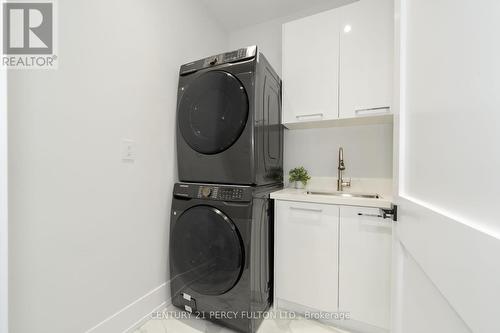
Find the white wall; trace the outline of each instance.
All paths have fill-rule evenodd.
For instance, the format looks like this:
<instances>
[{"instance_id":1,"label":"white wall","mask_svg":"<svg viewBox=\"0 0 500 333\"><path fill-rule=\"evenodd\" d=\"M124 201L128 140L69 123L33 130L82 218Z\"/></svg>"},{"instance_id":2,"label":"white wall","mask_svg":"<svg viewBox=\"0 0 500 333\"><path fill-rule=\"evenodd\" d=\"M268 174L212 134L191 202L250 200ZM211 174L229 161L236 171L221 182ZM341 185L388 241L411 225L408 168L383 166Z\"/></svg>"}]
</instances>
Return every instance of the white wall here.
<instances>
[{"instance_id":1,"label":"white wall","mask_svg":"<svg viewBox=\"0 0 500 333\"><path fill-rule=\"evenodd\" d=\"M7 170L7 93L6 70L0 67L0 333L8 333L8 220L8 216L7 207L8 209L7 184L8 177ZM3 36L3 25L0 23L0 36ZM0 6L0 17L3 17L3 6Z\"/></svg>"},{"instance_id":2,"label":"white wall","mask_svg":"<svg viewBox=\"0 0 500 333\"><path fill-rule=\"evenodd\" d=\"M230 31L229 38L229 49L235 49L251 45L258 45L260 49L281 77L281 72L282 24L286 22L311 15L357 1L359 0L332 0L331 2L310 7L306 10L298 12L294 14L281 17L265 22L239 29Z\"/></svg>"},{"instance_id":3,"label":"white wall","mask_svg":"<svg viewBox=\"0 0 500 333\"><path fill-rule=\"evenodd\" d=\"M231 31L229 35L229 49L236 49L251 45L257 45L259 49L265 56L276 71L281 77L282 69L282 47L281 43L282 37L282 24L290 19L287 18L279 18L274 20L237 30Z\"/></svg>"},{"instance_id":4,"label":"white wall","mask_svg":"<svg viewBox=\"0 0 500 333\"><path fill-rule=\"evenodd\" d=\"M336 176L337 150L340 145L344 146L347 170L345 175L355 177L384 178L392 178L392 125L372 125L368 126L321 129L289 130L285 131L285 156L284 165L285 177L289 169L303 164L313 176ZM281 76L282 56L282 24L295 19L312 14L314 9L291 16L279 18L253 26L230 32L229 43L231 49L256 44ZM348 3L353 1L344 1Z\"/></svg>"},{"instance_id":5,"label":"white wall","mask_svg":"<svg viewBox=\"0 0 500 333\"><path fill-rule=\"evenodd\" d=\"M179 64L223 51L227 48L227 34L206 15L206 11L194 0L152 0L146 1L124 0L74 0L59 2L59 69L52 71L11 71L8 81L9 93L9 167L10 333L48 332L61 333L86 331L154 289L152 293L120 314L138 310L132 315L114 316L93 331L114 332L122 331L140 316L167 299L168 233L171 192L176 176L174 139L176 96ZM137 158L134 163L123 163L120 158L120 141L123 137L136 140Z\"/></svg>"}]
</instances>

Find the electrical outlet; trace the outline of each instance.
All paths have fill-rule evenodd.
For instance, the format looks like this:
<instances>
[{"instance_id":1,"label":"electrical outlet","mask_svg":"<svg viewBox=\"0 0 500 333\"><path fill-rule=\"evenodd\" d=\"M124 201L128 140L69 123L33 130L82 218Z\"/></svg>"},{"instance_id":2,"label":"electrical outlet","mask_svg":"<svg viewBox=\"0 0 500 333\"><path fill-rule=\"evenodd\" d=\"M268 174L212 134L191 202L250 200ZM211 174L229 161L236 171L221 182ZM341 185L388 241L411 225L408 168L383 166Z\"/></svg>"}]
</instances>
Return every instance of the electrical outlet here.
<instances>
[{"instance_id":1,"label":"electrical outlet","mask_svg":"<svg viewBox=\"0 0 500 333\"><path fill-rule=\"evenodd\" d=\"M130 139L122 139L121 144L121 157L123 161L134 161L136 157L135 141Z\"/></svg>"}]
</instances>

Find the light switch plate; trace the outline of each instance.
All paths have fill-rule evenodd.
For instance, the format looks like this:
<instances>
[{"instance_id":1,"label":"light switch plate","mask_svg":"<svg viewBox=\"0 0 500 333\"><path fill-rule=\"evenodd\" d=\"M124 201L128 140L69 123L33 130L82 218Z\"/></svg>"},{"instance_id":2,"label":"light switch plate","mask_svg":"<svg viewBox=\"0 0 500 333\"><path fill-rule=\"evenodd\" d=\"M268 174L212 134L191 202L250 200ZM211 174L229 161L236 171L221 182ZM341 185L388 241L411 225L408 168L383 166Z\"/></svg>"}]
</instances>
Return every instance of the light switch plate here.
<instances>
[{"instance_id":1,"label":"light switch plate","mask_svg":"<svg viewBox=\"0 0 500 333\"><path fill-rule=\"evenodd\" d=\"M130 139L122 139L121 144L121 157L123 161L135 161L136 156L136 152L135 141Z\"/></svg>"}]
</instances>

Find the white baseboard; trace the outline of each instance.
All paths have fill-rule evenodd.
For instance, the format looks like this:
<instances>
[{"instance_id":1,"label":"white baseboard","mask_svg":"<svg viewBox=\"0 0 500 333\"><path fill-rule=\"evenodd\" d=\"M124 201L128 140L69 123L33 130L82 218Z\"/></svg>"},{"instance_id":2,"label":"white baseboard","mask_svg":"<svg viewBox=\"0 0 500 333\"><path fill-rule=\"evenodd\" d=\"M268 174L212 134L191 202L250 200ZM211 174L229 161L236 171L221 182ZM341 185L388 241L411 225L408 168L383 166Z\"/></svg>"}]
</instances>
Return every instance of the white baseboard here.
<instances>
[{"instance_id":1,"label":"white baseboard","mask_svg":"<svg viewBox=\"0 0 500 333\"><path fill-rule=\"evenodd\" d=\"M160 310L169 305L170 301L166 297L170 294L169 289L170 285L167 281L147 293L110 316L86 331L84 333L125 333L132 332L139 327L145 322L150 319L151 314L156 311Z\"/></svg>"}]
</instances>

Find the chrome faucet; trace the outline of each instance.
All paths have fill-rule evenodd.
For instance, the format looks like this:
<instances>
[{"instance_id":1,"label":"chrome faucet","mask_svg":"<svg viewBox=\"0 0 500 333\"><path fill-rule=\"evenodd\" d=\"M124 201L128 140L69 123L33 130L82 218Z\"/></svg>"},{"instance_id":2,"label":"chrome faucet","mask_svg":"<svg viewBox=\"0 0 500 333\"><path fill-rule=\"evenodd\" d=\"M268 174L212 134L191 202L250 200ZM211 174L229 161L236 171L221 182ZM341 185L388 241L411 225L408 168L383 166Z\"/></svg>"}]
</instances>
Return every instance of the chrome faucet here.
<instances>
[{"instance_id":1,"label":"chrome faucet","mask_svg":"<svg viewBox=\"0 0 500 333\"><path fill-rule=\"evenodd\" d=\"M343 181L343 171L345 170L345 166L343 158L343 148L341 147L339 148L338 157L338 172L337 187L337 191L343 191L344 186L345 187L350 187L351 185L351 180L347 181Z\"/></svg>"}]
</instances>

